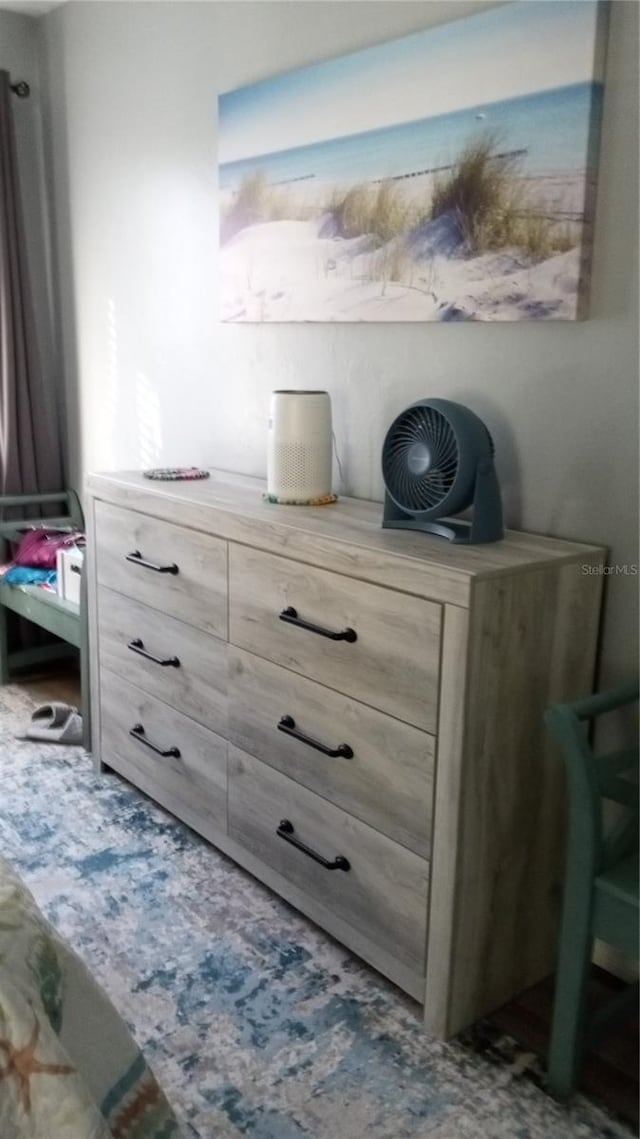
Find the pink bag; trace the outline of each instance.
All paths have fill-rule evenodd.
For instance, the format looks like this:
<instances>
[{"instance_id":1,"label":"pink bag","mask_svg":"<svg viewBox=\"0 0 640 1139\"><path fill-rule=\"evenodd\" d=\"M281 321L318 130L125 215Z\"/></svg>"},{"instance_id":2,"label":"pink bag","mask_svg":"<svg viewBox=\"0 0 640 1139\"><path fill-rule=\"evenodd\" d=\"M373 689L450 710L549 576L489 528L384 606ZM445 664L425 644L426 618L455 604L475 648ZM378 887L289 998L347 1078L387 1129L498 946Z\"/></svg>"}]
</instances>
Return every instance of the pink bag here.
<instances>
[{"instance_id":1,"label":"pink bag","mask_svg":"<svg viewBox=\"0 0 640 1139\"><path fill-rule=\"evenodd\" d=\"M14 558L14 564L31 568L50 569L56 570L56 555L58 550L79 544L84 542L84 534L79 531L70 531L48 530L44 527L31 529L25 533L20 542Z\"/></svg>"}]
</instances>

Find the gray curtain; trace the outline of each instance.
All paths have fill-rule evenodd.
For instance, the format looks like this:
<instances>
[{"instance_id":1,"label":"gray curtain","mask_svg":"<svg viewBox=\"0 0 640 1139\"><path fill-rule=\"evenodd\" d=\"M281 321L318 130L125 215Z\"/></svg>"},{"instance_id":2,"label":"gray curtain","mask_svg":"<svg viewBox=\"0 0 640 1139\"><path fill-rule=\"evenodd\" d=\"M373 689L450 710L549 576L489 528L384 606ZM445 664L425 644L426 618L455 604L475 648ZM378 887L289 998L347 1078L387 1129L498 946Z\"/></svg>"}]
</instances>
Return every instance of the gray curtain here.
<instances>
[{"instance_id":1,"label":"gray curtain","mask_svg":"<svg viewBox=\"0 0 640 1139\"><path fill-rule=\"evenodd\" d=\"M46 390L39 352L27 261L24 225L22 214L12 102L17 97L11 92L9 73L0 69L0 494L34 493L60 490L64 488L62 451L57 418L46 411L56 404Z\"/></svg>"}]
</instances>

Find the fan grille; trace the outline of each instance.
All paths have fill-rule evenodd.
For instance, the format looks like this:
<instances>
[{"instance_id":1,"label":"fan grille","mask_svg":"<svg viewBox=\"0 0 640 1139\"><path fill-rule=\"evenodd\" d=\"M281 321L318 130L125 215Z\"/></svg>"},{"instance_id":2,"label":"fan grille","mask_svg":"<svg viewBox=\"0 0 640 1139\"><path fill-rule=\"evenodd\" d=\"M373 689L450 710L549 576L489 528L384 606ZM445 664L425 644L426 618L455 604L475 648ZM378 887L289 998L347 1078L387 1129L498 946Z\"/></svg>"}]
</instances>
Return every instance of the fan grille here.
<instances>
[{"instance_id":1,"label":"fan grille","mask_svg":"<svg viewBox=\"0 0 640 1139\"><path fill-rule=\"evenodd\" d=\"M402 508L412 512L419 512L435 508L446 498L454 484L459 464L459 454L455 433L449 422L441 412L431 407L418 406L408 409L390 429L384 448L383 473L386 486L393 498Z\"/></svg>"}]
</instances>

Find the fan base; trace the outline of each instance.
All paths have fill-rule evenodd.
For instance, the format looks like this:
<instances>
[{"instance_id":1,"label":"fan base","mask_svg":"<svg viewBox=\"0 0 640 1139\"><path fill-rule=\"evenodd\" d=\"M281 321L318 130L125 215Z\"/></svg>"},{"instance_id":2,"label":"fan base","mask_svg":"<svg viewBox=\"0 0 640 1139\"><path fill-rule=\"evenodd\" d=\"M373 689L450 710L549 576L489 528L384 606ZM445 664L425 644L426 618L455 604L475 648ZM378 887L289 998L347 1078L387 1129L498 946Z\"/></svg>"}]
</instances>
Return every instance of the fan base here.
<instances>
[{"instance_id":1,"label":"fan base","mask_svg":"<svg viewBox=\"0 0 640 1139\"><path fill-rule=\"evenodd\" d=\"M382 528L409 530L430 534L457 544L484 544L500 541L504 536L499 496L478 495L478 480L476 486L476 499L470 521L434 520L411 514L403 510L385 493L384 510ZM486 509L487 502L497 504L497 509Z\"/></svg>"},{"instance_id":2,"label":"fan base","mask_svg":"<svg viewBox=\"0 0 640 1139\"><path fill-rule=\"evenodd\" d=\"M470 524L460 523L446 523L422 521L415 519L382 520L382 528L411 530L431 534L450 541L455 544L473 544L475 540L471 535L472 528Z\"/></svg>"},{"instance_id":3,"label":"fan base","mask_svg":"<svg viewBox=\"0 0 640 1139\"><path fill-rule=\"evenodd\" d=\"M473 506L470 522L432 519L435 509L414 514L401 508L385 490L382 528L406 529L432 534L456 544L485 544L502 540L504 535L500 494L492 459L483 459L476 464L473 502L464 504Z\"/></svg>"}]
</instances>

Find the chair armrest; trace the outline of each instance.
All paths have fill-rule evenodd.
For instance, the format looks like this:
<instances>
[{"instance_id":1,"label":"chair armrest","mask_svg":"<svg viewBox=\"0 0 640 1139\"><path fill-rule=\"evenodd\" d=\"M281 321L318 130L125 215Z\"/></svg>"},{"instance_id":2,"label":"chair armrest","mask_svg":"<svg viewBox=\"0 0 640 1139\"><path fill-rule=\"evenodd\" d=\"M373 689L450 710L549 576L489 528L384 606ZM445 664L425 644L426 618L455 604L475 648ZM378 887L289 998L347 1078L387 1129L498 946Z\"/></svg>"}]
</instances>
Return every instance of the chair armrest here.
<instances>
[{"instance_id":1,"label":"chair armrest","mask_svg":"<svg viewBox=\"0 0 640 1139\"><path fill-rule=\"evenodd\" d=\"M638 700L639 696L639 686L637 680L615 689L600 693L569 703L566 707L580 720L586 720L619 708Z\"/></svg>"}]
</instances>

